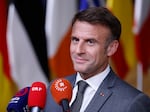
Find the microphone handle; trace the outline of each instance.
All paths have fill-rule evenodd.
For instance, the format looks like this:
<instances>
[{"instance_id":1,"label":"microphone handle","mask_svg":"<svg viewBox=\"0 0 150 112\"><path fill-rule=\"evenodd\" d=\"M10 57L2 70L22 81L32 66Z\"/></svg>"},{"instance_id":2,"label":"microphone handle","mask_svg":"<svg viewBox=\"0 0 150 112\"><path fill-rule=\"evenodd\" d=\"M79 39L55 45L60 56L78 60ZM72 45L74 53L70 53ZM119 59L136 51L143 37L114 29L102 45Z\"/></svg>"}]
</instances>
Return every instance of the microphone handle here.
<instances>
[{"instance_id":1,"label":"microphone handle","mask_svg":"<svg viewBox=\"0 0 150 112\"><path fill-rule=\"evenodd\" d=\"M63 109L63 112L70 112L69 101L67 99L63 99L61 102L61 105Z\"/></svg>"},{"instance_id":2,"label":"microphone handle","mask_svg":"<svg viewBox=\"0 0 150 112\"><path fill-rule=\"evenodd\" d=\"M32 107L30 112L41 112L41 109L39 107L35 106L36 107Z\"/></svg>"}]
</instances>

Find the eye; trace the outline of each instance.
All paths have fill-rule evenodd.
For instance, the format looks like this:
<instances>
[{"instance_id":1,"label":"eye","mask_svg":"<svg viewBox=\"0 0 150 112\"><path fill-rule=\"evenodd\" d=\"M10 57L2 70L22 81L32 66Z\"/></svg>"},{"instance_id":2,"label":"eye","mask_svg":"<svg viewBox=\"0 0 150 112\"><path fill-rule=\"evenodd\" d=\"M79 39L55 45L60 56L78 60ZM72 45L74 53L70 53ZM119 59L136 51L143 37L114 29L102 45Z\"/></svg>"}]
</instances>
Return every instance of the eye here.
<instances>
[{"instance_id":1,"label":"eye","mask_svg":"<svg viewBox=\"0 0 150 112\"><path fill-rule=\"evenodd\" d=\"M88 45L92 46L93 45L97 42L93 39L88 39L87 41Z\"/></svg>"},{"instance_id":2,"label":"eye","mask_svg":"<svg viewBox=\"0 0 150 112\"><path fill-rule=\"evenodd\" d=\"M74 43L78 43L79 41L79 39L75 37L72 37L71 41Z\"/></svg>"}]
</instances>

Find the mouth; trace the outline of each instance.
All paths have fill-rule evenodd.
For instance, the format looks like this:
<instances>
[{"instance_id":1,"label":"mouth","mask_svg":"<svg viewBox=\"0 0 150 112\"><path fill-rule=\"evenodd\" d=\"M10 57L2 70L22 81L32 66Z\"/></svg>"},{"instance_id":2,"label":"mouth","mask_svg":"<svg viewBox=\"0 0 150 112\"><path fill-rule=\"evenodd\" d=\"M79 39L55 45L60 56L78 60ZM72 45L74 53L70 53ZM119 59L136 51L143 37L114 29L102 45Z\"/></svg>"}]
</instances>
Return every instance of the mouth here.
<instances>
[{"instance_id":1,"label":"mouth","mask_svg":"<svg viewBox=\"0 0 150 112\"><path fill-rule=\"evenodd\" d=\"M87 59L79 58L75 58L75 63L79 64L83 64L83 63L87 62Z\"/></svg>"}]
</instances>

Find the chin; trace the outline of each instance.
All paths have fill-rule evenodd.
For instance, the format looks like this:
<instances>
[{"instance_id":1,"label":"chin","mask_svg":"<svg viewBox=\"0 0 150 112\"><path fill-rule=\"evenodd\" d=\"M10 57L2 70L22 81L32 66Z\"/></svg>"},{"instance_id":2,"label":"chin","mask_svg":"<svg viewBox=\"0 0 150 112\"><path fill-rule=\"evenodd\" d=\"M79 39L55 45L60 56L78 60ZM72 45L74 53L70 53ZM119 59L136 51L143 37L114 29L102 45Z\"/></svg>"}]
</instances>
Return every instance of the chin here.
<instances>
[{"instance_id":1,"label":"chin","mask_svg":"<svg viewBox=\"0 0 150 112\"><path fill-rule=\"evenodd\" d=\"M79 68L75 68L74 67L75 71L83 73L87 70Z\"/></svg>"},{"instance_id":2,"label":"chin","mask_svg":"<svg viewBox=\"0 0 150 112\"><path fill-rule=\"evenodd\" d=\"M84 72L88 70L87 68L88 67L82 64L74 64L74 70L80 72Z\"/></svg>"}]
</instances>

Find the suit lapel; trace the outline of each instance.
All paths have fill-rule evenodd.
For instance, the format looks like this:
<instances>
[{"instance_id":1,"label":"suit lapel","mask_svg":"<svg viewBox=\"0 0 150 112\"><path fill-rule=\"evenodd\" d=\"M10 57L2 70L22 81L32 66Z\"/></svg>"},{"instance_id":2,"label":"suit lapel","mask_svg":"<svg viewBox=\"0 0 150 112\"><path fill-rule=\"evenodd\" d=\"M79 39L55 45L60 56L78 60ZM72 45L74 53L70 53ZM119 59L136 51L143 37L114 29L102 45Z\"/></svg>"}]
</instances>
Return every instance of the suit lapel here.
<instances>
[{"instance_id":1,"label":"suit lapel","mask_svg":"<svg viewBox=\"0 0 150 112\"><path fill-rule=\"evenodd\" d=\"M103 90L102 92L96 93L94 97L88 106L85 112L98 112L99 109L100 111L100 109L110 96L111 96L112 92L108 90Z\"/></svg>"},{"instance_id":2,"label":"suit lapel","mask_svg":"<svg viewBox=\"0 0 150 112\"><path fill-rule=\"evenodd\" d=\"M76 80L76 78L77 74L72 74L74 75L71 75L65 78L68 80L69 80L72 85L73 88Z\"/></svg>"},{"instance_id":3,"label":"suit lapel","mask_svg":"<svg viewBox=\"0 0 150 112\"><path fill-rule=\"evenodd\" d=\"M103 106L106 102L111 96L113 94L112 89L112 88L114 85L114 83L117 78L112 71L112 69L106 78L105 78L103 82L98 89L96 93L92 99L92 100L87 107L85 111L86 112L98 112Z\"/></svg>"}]
</instances>

